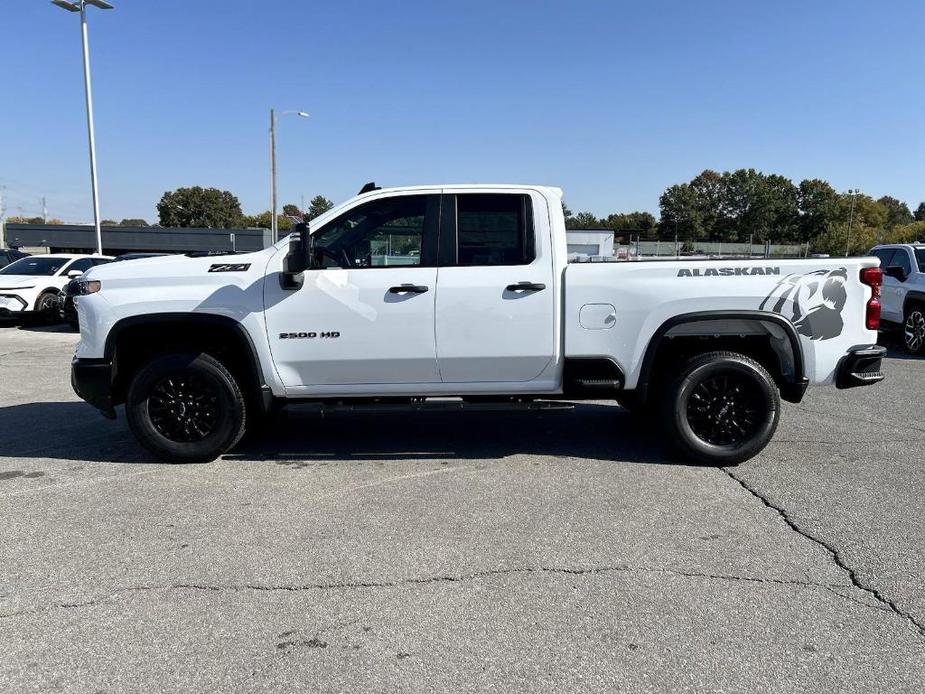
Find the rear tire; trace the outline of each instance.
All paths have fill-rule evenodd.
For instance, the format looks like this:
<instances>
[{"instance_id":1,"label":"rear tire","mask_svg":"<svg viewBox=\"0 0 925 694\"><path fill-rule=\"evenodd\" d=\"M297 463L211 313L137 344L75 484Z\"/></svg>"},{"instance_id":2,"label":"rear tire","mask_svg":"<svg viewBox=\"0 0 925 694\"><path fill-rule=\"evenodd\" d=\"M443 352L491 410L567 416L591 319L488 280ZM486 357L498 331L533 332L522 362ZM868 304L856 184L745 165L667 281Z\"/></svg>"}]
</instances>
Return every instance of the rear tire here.
<instances>
[{"instance_id":1,"label":"rear tire","mask_svg":"<svg viewBox=\"0 0 925 694\"><path fill-rule=\"evenodd\" d=\"M143 446L163 461L191 463L212 461L236 445L245 432L246 414L245 400L234 377L221 362L206 354L175 354L157 358L139 371L132 380L126 400L126 412L129 428Z\"/></svg>"},{"instance_id":2,"label":"rear tire","mask_svg":"<svg viewBox=\"0 0 925 694\"><path fill-rule=\"evenodd\" d=\"M907 309L903 324L903 336L904 346L907 353L915 355L919 355L925 352L925 305L921 304L911 304Z\"/></svg>"},{"instance_id":3,"label":"rear tire","mask_svg":"<svg viewBox=\"0 0 925 694\"><path fill-rule=\"evenodd\" d=\"M713 352L696 356L687 361L665 388L661 399L662 417L675 444L684 455L700 463L711 465L734 465L752 458L767 445L777 428L780 410L780 396L774 380L763 366L749 357L733 352Z\"/></svg>"}]
</instances>

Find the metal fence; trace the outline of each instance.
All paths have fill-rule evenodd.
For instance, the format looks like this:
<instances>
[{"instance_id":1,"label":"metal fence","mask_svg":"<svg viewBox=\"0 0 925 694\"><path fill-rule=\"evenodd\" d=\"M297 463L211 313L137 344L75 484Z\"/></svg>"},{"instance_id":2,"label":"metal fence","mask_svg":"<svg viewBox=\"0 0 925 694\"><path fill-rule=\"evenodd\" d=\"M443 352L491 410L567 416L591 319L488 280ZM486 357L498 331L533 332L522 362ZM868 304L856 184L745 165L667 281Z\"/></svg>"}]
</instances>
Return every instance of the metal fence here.
<instances>
[{"instance_id":1,"label":"metal fence","mask_svg":"<svg viewBox=\"0 0 925 694\"><path fill-rule=\"evenodd\" d=\"M806 257L809 253L809 244L788 244L723 242L719 241L687 241L662 240L647 241L642 240L614 246L614 255L619 259L660 258L671 258L692 256L705 257L754 257L758 258L779 257Z\"/></svg>"}]
</instances>

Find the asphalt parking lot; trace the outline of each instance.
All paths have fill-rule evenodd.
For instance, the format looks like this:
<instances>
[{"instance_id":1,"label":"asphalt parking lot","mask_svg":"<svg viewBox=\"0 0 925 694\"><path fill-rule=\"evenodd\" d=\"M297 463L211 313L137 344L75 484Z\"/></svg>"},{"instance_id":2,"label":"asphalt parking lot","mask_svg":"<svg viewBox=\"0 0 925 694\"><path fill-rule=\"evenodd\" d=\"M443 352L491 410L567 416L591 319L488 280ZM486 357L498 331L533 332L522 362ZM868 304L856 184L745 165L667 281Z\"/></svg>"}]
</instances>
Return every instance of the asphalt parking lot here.
<instances>
[{"instance_id":1,"label":"asphalt parking lot","mask_svg":"<svg viewBox=\"0 0 925 694\"><path fill-rule=\"evenodd\" d=\"M756 459L731 469L681 465L652 433L615 405L596 402L557 412L356 414L325 417L295 408L265 439L244 446L214 464L187 466L155 464L134 442L123 421L109 422L75 397L68 384L69 361L77 336L59 329L26 329L0 326L0 690L85 692L512 691L920 692L925 686L925 474L923 470L925 363L893 353L884 383L869 389L811 391L804 404L786 405L775 441Z\"/></svg>"}]
</instances>

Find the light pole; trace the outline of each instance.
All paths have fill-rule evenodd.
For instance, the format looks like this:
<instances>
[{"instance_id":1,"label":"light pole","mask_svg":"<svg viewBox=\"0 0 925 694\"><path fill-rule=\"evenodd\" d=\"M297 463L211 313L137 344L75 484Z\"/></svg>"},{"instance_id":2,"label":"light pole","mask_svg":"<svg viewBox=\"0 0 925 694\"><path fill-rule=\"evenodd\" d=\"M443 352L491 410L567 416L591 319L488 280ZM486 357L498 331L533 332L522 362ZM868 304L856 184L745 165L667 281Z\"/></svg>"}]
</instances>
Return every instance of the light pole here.
<instances>
[{"instance_id":1,"label":"light pole","mask_svg":"<svg viewBox=\"0 0 925 694\"><path fill-rule=\"evenodd\" d=\"M87 119L94 218L97 249L97 254L102 255L102 243L100 221L98 187L95 146L90 69L86 12L86 5L89 4L104 10L113 9L113 6L104 0L76 0L72 3L65 0L51 0L54 5L71 12L79 12L81 19L82 48Z\"/></svg>"},{"instance_id":2,"label":"light pole","mask_svg":"<svg viewBox=\"0 0 925 694\"><path fill-rule=\"evenodd\" d=\"M271 233L274 244L278 239L277 198L277 177L276 154L276 125L278 120L283 116L293 114L303 118L310 118L307 112L295 110L284 111L277 116L274 109L270 108L270 127L269 131L270 143L271 189Z\"/></svg>"},{"instance_id":3,"label":"light pole","mask_svg":"<svg viewBox=\"0 0 925 694\"><path fill-rule=\"evenodd\" d=\"M852 196L851 201L851 205L849 215L849 220L847 229L845 258L849 256L851 231L855 206L856 195L860 192L858 188L853 190L849 189L848 193Z\"/></svg>"}]
</instances>

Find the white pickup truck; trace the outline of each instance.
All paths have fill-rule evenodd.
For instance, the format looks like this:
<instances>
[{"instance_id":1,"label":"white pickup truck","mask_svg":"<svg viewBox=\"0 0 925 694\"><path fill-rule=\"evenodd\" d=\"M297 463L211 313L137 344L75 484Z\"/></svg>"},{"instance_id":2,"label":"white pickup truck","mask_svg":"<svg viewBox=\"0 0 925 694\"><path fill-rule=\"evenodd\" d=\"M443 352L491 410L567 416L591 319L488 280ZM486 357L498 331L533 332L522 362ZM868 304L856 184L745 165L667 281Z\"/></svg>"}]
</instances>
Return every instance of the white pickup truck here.
<instances>
[{"instance_id":1,"label":"white pickup truck","mask_svg":"<svg viewBox=\"0 0 925 694\"><path fill-rule=\"evenodd\" d=\"M311 401L330 406L425 404L460 397L463 404L490 402L520 407L551 399L612 399L631 409L656 413L683 455L710 464L733 464L753 456L765 446L777 427L781 399L799 403L808 385L860 386L878 382L883 348L876 346L881 276L877 258L712 260L568 264L560 189L539 186L453 185L379 189L369 184L357 195L263 252L218 257L161 257L94 268L77 285L81 337L72 365L72 383L77 394L111 417L123 402L131 430L144 446L166 461L206 461L221 455L280 404Z\"/></svg>"}]
</instances>

